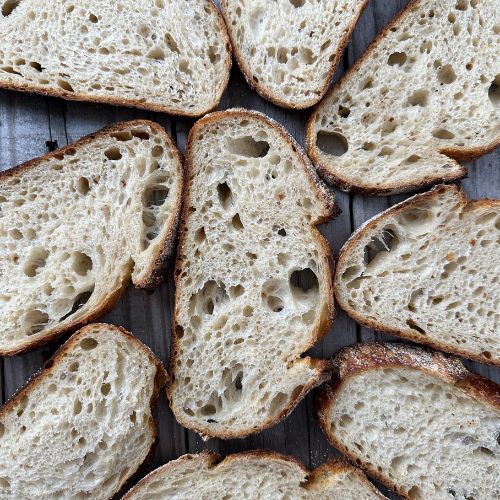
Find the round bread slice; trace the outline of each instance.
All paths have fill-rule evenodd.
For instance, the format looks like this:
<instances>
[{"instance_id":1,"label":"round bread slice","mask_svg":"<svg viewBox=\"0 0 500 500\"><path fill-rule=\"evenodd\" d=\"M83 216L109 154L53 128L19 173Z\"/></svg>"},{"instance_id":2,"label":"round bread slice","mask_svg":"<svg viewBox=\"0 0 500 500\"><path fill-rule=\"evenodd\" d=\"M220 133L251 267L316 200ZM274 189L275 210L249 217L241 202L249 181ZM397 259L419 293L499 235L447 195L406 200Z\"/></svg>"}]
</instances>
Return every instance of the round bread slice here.
<instances>
[{"instance_id":1,"label":"round bread slice","mask_svg":"<svg viewBox=\"0 0 500 500\"><path fill-rule=\"evenodd\" d=\"M312 359L302 355L327 332L333 320L332 259L329 245L315 226L333 216L335 208L333 197L322 184L300 146L275 122L259 113L242 110L231 110L209 115L198 121L190 132L187 150L188 177L181 233L176 264L176 293L171 368L174 379L168 390L172 410L181 424L205 436L240 437L273 425L286 416L307 392L327 378L328 361Z\"/></svg>"},{"instance_id":2,"label":"round bread slice","mask_svg":"<svg viewBox=\"0 0 500 500\"><path fill-rule=\"evenodd\" d=\"M0 224L0 311L2 319L0 330L0 355L9 355L29 350L95 319L113 306L129 280L137 287L152 288L163 280L167 261L172 252L180 210L183 182L183 171L181 159L174 143L165 131L155 123L143 120L118 124L82 139L71 145L7 171L0 173L0 208L2 216Z\"/></svg>"},{"instance_id":3,"label":"round bread slice","mask_svg":"<svg viewBox=\"0 0 500 500\"><path fill-rule=\"evenodd\" d=\"M300 109L312 106L318 102L326 92L353 29L368 0L343 0L335 2L328 0L222 0L221 5L238 64L248 82L261 96L282 107Z\"/></svg>"},{"instance_id":4,"label":"round bread slice","mask_svg":"<svg viewBox=\"0 0 500 500\"><path fill-rule=\"evenodd\" d=\"M321 426L330 443L343 452L370 474L404 497L410 499L491 499L500 497L500 386L467 370L458 358L402 344L360 344L343 349L336 357L333 379L320 390L318 402L318 414Z\"/></svg>"},{"instance_id":5,"label":"round bread slice","mask_svg":"<svg viewBox=\"0 0 500 500\"><path fill-rule=\"evenodd\" d=\"M25 500L37 498L89 498L103 500L112 498L148 457L156 437L156 426L150 409L168 377L161 363L150 350L131 334L123 329L104 324L93 324L85 327L71 337L37 375L0 409L0 498L7 500Z\"/></svg>"},{"instance_id":6,"label":"round bread slice","mask_svg":"<svg viewBox=\"0 0 500 500\"><path fill-rule=\"evenodd\" d=\"M384 498L359 470L341 460L333 460L322 465L311 473L296 459L269 451L257 450L227 456L224 460L214 453L206 452L196 455L185 455L155 470L142 480L124 496L124 500L148 500L170 498L174 499L195 498L209 498L214 500L231 499L255 499L268 498L272 499L359 500L380 500Z\"/></svg>"}]
</instances>

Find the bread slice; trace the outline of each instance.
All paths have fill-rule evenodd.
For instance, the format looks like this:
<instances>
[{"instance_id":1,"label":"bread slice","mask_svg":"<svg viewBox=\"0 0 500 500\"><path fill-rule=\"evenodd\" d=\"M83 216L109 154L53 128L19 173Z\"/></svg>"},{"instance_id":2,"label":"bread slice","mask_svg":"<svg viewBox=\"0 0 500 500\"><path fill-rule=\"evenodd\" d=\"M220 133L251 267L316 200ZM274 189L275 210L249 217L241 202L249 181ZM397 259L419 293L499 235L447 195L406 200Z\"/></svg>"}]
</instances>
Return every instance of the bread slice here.
<instances>
[{"instance_id":1,"label":"bread slice","mask_svg":"<svg viewBox=\"0 0 500 500\"><path fill-rule=\"evenodd\" d=\"M500 497L500 386L467 371L458 359L439 353L397 344L362 344L342 350L336 359L334 377L321 394L318 409L321 426L330 442L375 477L406 498L415 499L491 499Z\"/></svg>"},{"instance_id":2,"label":"bread slice","mask_svg":"<svg viewBox=\"0 0 500 500\"><path fill-rule=\"evenodd\" d=\"M328 362L301 356L328 331L334 316L330 248L315 226L331 217L335 207L333 197L321 183L300 147L278 124L259 113L236 109L209 115L198 121L190 132L187 150L188 178L183 220L176 264L176 296L171 368L174 380L168 389L172 409L180 424L203 435L226 438L243 436L273 425L286 416L307 392L327 378Z\"/></svg>"},{"instance_id":3,"label":"bread slice","mask_svg":"<svg viewBox=\"0 0 500 500\"><path fill-rule=\"evenodd\" d=\"M372 500L384 498L359 470L340 460L329 461L311 473L296 459L269 451L258 450L230 455L223 460L217 454L206 452L195 455L185 455L155 470L142 480L124 496L124 500L148 500L168 498L174 499L199 498L218 500L239 498L244 499L287 499Z\"/></svg>"},{"instance_id":4,"label":"bread slice","mask_svg":"<svg viewBox=\"0 0 500 500\"><path fill-rule=\"evenodd\" d=\"M355 232L341 250L334 280L335 293L338 303L352 318L370 328L387 332L482 362L500 365L500 312L499 308L500 298L500 242L498 238L500 227L500 200L467 201L465 193L456 185L437 187L426 193L415 196L376 216Z\"/></svg>"},{"instance_id":5,"label":"bread slice","mask_svg":"<svg viewBox=\"0 0 500 500\"><path fill-rule=\"evenodd\" d=\"M78 498L107 499L112 497L138 469L148 456L156 437L156 426L151 413L151 407L167 377L161 363L146 346L124 329L104 324L92 324L82 329L71 337L39 373L0 410L0 495L1 499Z\"/></svg>"},{"instance_id":6,"label":"bread slice","mask_svg":"<svg viewBox=\"0 0 500 500\"><path fill-rule=\"evenodd\" d=\"M216 107L228 82L231 59L230 43L222 17L210 0L146 0L139 2L132 0L69 2L65 0L10 0L1 3L0 28L0 87L21 91L34 92L74 100L88 101L135 107L178 115L199 116Z\"/></svg>"},{"instance_id":7,"label":"bread slice","mask_svg":"<svg viewBox=\"0 0 500 500\"><path fill-rule=\"evenodd\" d=\"M181 159L174 144L166 132L156 123L145 121L132 121L104 129L71 145L0 174L0 208L2 216L0 225L0 312L2 319L0 327L0 355L9 355L29 350L94 319L112 307L130 278L136 287L150 288L162 281L167 260L172 251L180 209L183 179Z\"/></svg>"},{"instance_id":8,"label":"bread slice","mask_svg":"<svg viewBox=\"0 0 500 500\"><path fill-rule=\"evenodd\" d=\"M500 68L497 57L499 28L498 2L494 0L415 0L377 37L364 55L329 93L313 113L307 127L308 152L324 177L344 190L376 195L411 191L431 184L463 178L468 171L455 160L472 159L492 150L500 144Z\"/></svg>"},{"instance_id":9,"label":"bread slice","mask_svg":"<svg viewBox=\"0 0 500 500\"><path fill-rule=\"evenodd\" d=\"M237 61L249 84L265 98L280 106L288 108L303 109L316 104L326 92L350 35L368 0L343 0L335 2L328 0L307 1L303 0L279 0L270 2L265 0L222 0L221 5Z\"/></svg>"}]
</instances>

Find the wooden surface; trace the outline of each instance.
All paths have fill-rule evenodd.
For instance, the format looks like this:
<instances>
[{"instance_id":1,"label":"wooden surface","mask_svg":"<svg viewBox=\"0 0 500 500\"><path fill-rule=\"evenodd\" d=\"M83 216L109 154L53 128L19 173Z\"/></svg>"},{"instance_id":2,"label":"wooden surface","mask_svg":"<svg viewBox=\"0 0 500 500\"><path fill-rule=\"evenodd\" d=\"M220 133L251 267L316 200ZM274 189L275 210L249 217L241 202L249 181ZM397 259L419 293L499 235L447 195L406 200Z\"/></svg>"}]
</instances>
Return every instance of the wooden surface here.
<instances>
[{"instance_id":1,"label":"wooden surface","mask_svg":"<svg viewBox=\"0 0 500 500\"><path fill-rule=\"evenodd\" d=\"M0 90L0 169L4 169L45 153L52 148L65 145L108 124L135 118L147 118L158 122L170 132L183 153L185 146L186 136L194 121L149 112L106 106L67 102L61 100ZM156 467L185 453L209 449L224 454L258 448L268 448L297 457L309 467L314 468L336 453L327 443L314 417L313 404L314 395L310 393L284 422L266 431L242 440L211 440L205 443L196 435L180 427L175 421L163 395L156 410L159 427L159 443L152 466ZM116 308L102 319L129 329L151 348L167 364L169 355L173 288L170 267L167 282L150 294L129 287ZM338 204L342 210L341 216L320 228L336 253L352 232L366 220L407 196L372 198L347 195L336 190ZM262 111L284 125L300 144L304 144L304 126L310 111L290 112L279 108L263 100L247 86L235 63L228 88L219 108L244 107ZM371 0L355 29L335 77L335 81L360 56L377 33L406 2L401 0ZM1 403L8 398L33 375L58 346L60 342L25 355L0 359ZM311 350L313 357L330 358L340 347L359 341L395 339L357 325L340 311L333 328L322 342ZM471 198L498 198L500 194L500 178L499 174L500 152L497 151L469 165L469 178L462 183ZM466 362L470 368L500 383L500 370L476 363Z\"/></svg>"}]
</instances>

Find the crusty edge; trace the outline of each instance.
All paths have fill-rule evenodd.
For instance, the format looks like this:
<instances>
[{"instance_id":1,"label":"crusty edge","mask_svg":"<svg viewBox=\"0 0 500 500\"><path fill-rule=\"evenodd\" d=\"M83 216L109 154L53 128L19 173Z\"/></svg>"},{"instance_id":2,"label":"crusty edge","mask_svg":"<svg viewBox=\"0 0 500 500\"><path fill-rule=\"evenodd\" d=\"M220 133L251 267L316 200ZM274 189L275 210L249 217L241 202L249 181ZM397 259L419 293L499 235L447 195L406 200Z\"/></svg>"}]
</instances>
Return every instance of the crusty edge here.
<instances>
[{"instance_id":1,"label":"crusty edge","mask_svg":"<svg viewBox=\"0 0 500 500\"><path fill-rule=\"evenodd\" d=\"M192 176L192 143L194 135L202 126L228 118L238 117L255 119L272 128L286 141L298 156L317 196L324 201L326 208L325 212L312 222L311 226L316 232L316 237L324 250L325 268L331 270L327 279L327 301L328 317L312 330L310 340L305 350L313 345L326 335L335 318L335 309L333 297L333 280L334 258L330 247L327 242L316 228L319 224L330 220L339 213L332 193L328 191L316 174L315 170L302 149L293 138L283 127L273 120L259 112L236 108L234 109L208 114L196 122L189 134L186 151L186 182L180 232L175 267L174 279L176 287L174 314L172 316L172 340L169 372L171 376L171 383L167 385L167 395L176 418L180 424L198 433L205 439L216 437L223 439L240 438L261 431L274 425L286 418L304 396L311 390L329 378L330 362L326 360L318 360L305 357L310 367L317 370L317 375L302 390L295 400L277 416L264 422L259 426L238 432L211 432L208 427L195 427L180 414L174 410L171 400L172 384L175 378L176 364L180 343L177 306L179 298L179 281L183 266L187 232L186 227L189 215L190 188L190 180Z\"/></svg>"},{"instance_id":2,"label":"crusty edge","mask_svg":"<svg viewBox=\"0 0 500 500\"><path fill-rule=\"evenodd\" d=\"M358 21L369 0L360 0L357 13L355 14L344 35L340 40L334 55L333 59L328 66L328 70L319 89L319 95L315 97L307 99L302 99L300 102L284 99L271 91L263 84L254 80L255 75L248 66L232 34L232 29L229 23L226 23L229 36L232 44L234 56L241 71L248 85L258 93L262 97L280 107L297 110L308 108L318 103L326 93L333 76L342 57L351 35ZM221 9L225 20L227 20L227 4L228 0L221 0Z\"/></svg>"},{"instance_id":3,"label":"crusty edge","mask_svg":"<svg viewBox=\"0 0 500 500\"><path fill-rule=\"evenodd\" d=\"M343 453L353 462L363 468L365 472L405 498L408 498L393 480L375 467L360 460L355 453L344 446L340 442L330 430L329 415L339 392L348 382L352 376L368 371L386 368L404 368L418 370L435 377L439 377L445 382L456 387L482 404L500 409L500 386L489 380L467 370L458 358L425 348L395 343L368 343L345 347L339 351L334 361L334 369L332 379L319 390L316 401L316 411L321 428L329 442Z\"/></svg>"},{"instance_id":4,"label":"crusty edge","mask_svg":"<svg viewBox=\"0 0 500 500\"><path fill-rule=\"evenodd\" d=\"M500 359L492 359L470 352L465 349L423 336L410 328L406 329L395 328L375 320L370 319L354 310L347 302L341 294L339 284L344 263L351 251L361 239L383 220L389 218L415 204L434 197L439 197L444 191L454 191L457 197L457 201L462 205L464 210L483 205L491 206L500 208L500 200L490 200L486 199L468 202L466 193L457 185L437 185L427 192L415 195L377 215L367 221L352 234L339 253L334 279L334 287L335 299L339 306L356 322L374 330L382 331L422 344L483 363L500 366Z\"/></svg>"},{"instance_id":5,"label":"crusty edge","mask_svg":"<svg viewBox=\"0 0 500 500\"><path fill-rule=\"evenodd\" d=\"M146 274L141 281L133 283L135 287L150 289L161 282L164 278L164 271L173 252L181 210L181 204L184 187L184 171L182 159L173 140L161 126L154 122L146 120L134 120L126 122L122 122L102 129L41 157L35 158L8 170L0 172L0 186L4 179L22 175L25 171L35 168L53 158L60 159L66 154L91 143L96 140L127 128L136 127L148 127L163 136L176 158L178 166L178 174L180 178L180 187L177 198L175 212L170 218L170 225L164 229L164 238L157 253L153 257ZM64 334L77 329L97 319L111 310L115 305L124 291L131 272L122 278L121 286L97 307L90 311L82 318L62 326L55 326L30 337L23 343L12 349L0 349L0 356L9 356L24 353L44 345Z\"/></svg>"},{"instance_id":6,"label":"crusty edge","mask_svg":"<svg viewBox=\"0 0 500 500\"><path fill-rule=\"evenodd\" d=\"M134 99L126 99L118 97L106 96L98 96L89 94L74 92L70 92L62 89L48 88L44 86L27 83L0 82L0 89L12 90L20 92L33 93L65 99L65 100L87 102L97 104L106 104L127 107L136 108L149 111L160 112L175 116L188 117L196 118L215 109L218 105L227 86L229 79L230 71L232 64L232 52L230 40L225 23L221 14L215 6L212 0L203 0L208 7L212 10L215 15L217 26L224 40L224 44L227 52L226 58L224 78L213 101L208 103L206 107L194 112L189 112L188 110L176 109L170 106L144 102Z\"/></svg>"},{"instance_id":7,"label":"crusty edge","mask_svg":"<svg viewBox=\"0 0 500 500\"><path fill-rule=\"evenodd\" d=\"M204 451L198 454L186 454L158 468L151 472L126 493L122 500L130 500L137 491L146 486L152 481L166 475L178 465L186 462L199 461L206 462L210 468L214 468L232 463L251 460L255 458L265 460L287 462L298 467L308 479L300 486L310 490L312 486L321 485L325 484L338 473L349 472L356 474L359 479L376 495L381 499L385 498L368 480L363 472L346 461L338 458L331 459L311 472L299 460L292 456L288 456L271 450L261 450L252 450L229 455L223 459L220 455L208 451Z\"/></svg>"},{"instance_id":8,"label":"crusty edge","mask_svg":"<svg viewBox=\"0 0 500 500\"><path fill-rule=\"evenodd\" d=\"M337 185L341 190L355 194L359 193L369 196L382 196L416 191L437 183L457 181L467 176L468 171L464 166L457 164L458 160L464 161L472 160L490 152L500 145L500 135L490 143L482 147L442 148L439 152L450 157L449 159L451 166L459 168L454 173L429 176L416 182L410 182L380 187L358 184L353 184L351 180L341 178L329 169L329 167L320 160L315 143L314 125L319 111L323 104L323 99L314 109L306 125L306 148L309 156L324 179L329 183ZM350 76L354 74L389 31L400 22L422 0L411 0L382 30L370 44L364 53L331 89L327 93L325 99L337 91Z\"/></svg>"},{"instance_id":9,"label":"crusty edge","mask_svg":"<svg viewBox=\"0 0 500 500\"><path fill-rule=\"evenodd\" d=\"M117 335L125 337L130 341L134 343L137 349L143 352L156 367L156 372L153 390L150 402L151 413L155 405L161 389L167 382L169 377L162 363L151 350L130 332L123 328L109 324L101 323L95 323L82 328L71 336L37 372L19 389L13 395L0 409L0 418L16 406L16 405L25 395L29 395L31 391L37 388L40 384L53 370L58 363L78 342L81 336L85 335L89 329L93 329L97 327L112 331ZM122 481L114 493L119 492L132 475L141 469L142 463L147 461L157 437L157 426L152 414L148 423L150 431L151 441L148 452L135 471L131 471Z\"/></svg>"}]
</instances>

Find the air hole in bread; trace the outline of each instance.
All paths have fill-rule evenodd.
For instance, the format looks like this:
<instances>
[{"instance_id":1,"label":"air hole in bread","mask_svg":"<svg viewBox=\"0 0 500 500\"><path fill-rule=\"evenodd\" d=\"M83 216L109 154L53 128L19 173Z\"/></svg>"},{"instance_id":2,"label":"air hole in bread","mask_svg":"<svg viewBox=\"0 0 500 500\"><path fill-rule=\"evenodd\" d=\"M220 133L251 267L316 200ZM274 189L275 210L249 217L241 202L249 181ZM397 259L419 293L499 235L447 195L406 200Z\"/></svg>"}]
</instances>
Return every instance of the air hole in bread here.
<instances>
[{"instance_id":1,"label":"air hole in bread","mask_svg":"<svg viewBox=\"0 0 500 500\"><path fill-rule=\"evenodd\" d=\"M267 297L267 304L269 308L272 312L277 313L281 312L284 308L284 304L283 300L279 297L271 295Z\"/></svg>"},{"instance_id":2,"label":"air hole in bread","mask_svg":"<svg viewBox=\"0 0 500 500\"><path fill-rule=\"evenodd\" d=\"M1 11L3 16L6 17L10 15L18 6L20 4L21 0L7 0L3 2Z\"/></svg>"},{"instance_id":3,"label":"air hole in bread","mask_svg":"<svg viewBox=\"0 0 500 500\"><path fill-rule=\"evenodd\" d=\"M319 284L317 276L315 272L310 268L306 268L302 269L293 271L291 275L289 281L292 291L296 295L298 291L300 293L298 294L317 293L319 288Z\"/></svg>"},{"instance_id":4,"label":"air hole in bread","mask_svg":"<svg viewBox=\"0 0 500 500\"><path fill-rule=\"evenodd\" d=\"M164 60L165 58L165 54L164 50L160 47L156 46L149 50L148 54L147 52L147 57L152 59L159 60Z\"/></svg>"},{"instance_id":5,"label":"air hole in bread","mask_svg":"<svg viewBox=\"0 0 500 500\"><path fill-rule=\"evenodd\" d=\"M133 137L136 137L142 140L148 140L150 139L150 135L146 129L142 128L135 128L137 129L132 129L130 132Z\"/></svg>"},{"instance_id":6,"label":"air hole in bread","mask_svg":"<svg viewBox=\"0 0 500 500\"><path fill-rule=\"evenodd\" d=\"M37 273L39 269L45 266L47 259L49 255L48 251L41 247L34 247L31 252L30 255L24 265L23 272L29 277L34 277Z\"/></svg>"},{"instance_id":7,"label":"air hole in bread","mask_svg":"<svg viewBox=\"0 0 500 500\"><path fill-rule=\"evenodd\" d=\"M64 90L70 92L74 92L74 90L70 83L66 80L62 79L58 79L60 80L57 80L57 85Z\"/></svg>"},{"instance_id":8,"label":"air hole in bread","mask_svg":"<svg viewBox=\"0 0 500 500\"><path fill-rule=\"evenodd\" d=\"M306 2L306 0L289 0L292 5L296 8L299 8L303 6Z\"/></svg>"},{"instance_id":9,"label":"air hole in bread","mask_svg":"<svg viewBox=\"0 0 500 500\"><path fill-rule=\"evenodd\" d=\"M11 66L2 66L1 68L0 66L0 70L7 73L14 74L19 75L17 76L21 76L23 75L19 72L14 70L15 69Z\"/></svg>"},{"instance_id":10,"label":"air hole in bread","mask_svg":"<svg viewBox=\"0 0 500 500\"><path fill-rule=\"evenodd\" d=\"M241 221L240 215L237 212L232 218L231 223L234 229L235 228L236 230L240 230L240 231L244 229L244 227Z\"/></svg>"},{"instance_id":11,"label":"air hole in bread","mask_svg":"<svg viewBox=\"0 0 500 500\"><path fill-rule=\"evenodd\" d=\"M76 189L79 194L83 195L83 196L87 194L90 190L89 180L85 177L80 177L76 182Z\"/></svg>"},{"instance_id":12,"label":"air hole in bread","mask_svg":"<svg viewBox=\"0 0 500 500\"><path fill-rule=\"evenodd\" d=\"M411 499L423 498L422 494L422 490L417 486L413 486L408 492L408 497Z\"/></svg>"},{"instance_id":13,"label":"air hole in bread","mask_svg":"<svg viewBox=\"0 0 500 500\"><path fill-rule=\"evenodd\" d=\"M237 298L244 294L245 290L245 288L241 285L237 285L235 286L230 286L228 290L229 294L229 296L233 299Z\"/></svg>"},{"instance_id":14,"label":"air hole in bread","mask_svg":"<svg viewBox=\"0 0 500 500\"><path fill-rule=\"evenodd\" d=\"M240 156L251 158L263 158L268 154L270 147L269 143L262 140L258 141L250 136L239 137L241 138L228 139L227 143L227 147L230 153Z\"/></svg>"},{"instance_id":15,"label":"air hole in bread","mask_svg":"<svg viewBox=\"0 0 500 500\"><path fill-rule=\"evenodd\" d=\"M317 57L313 55L313 52L308 48L304 47L300 47L299 52L299 57L302 62L309 65L314 63L317 59Z\"/></svg>"},{"instance_id":16,"label":"air hole in bread","mask_svg":"<svg viewBox=\"0 0 500 500\"><path fill-rule=\"evenodd\" d=\"M317 135L316 140L316 144L319 149L323 152L330 155L337 156L341 156L345 154L348 150L348 142L346 138L340 133L336 132L329 132L320 130Z\"/></svg>"},{"instance_id":17,"label":"air hole in bread","mask_svg":"<svg viewBox=\"0 0 500 500\"><path fill-rule=\"evenodd\" d=\"M468 7L468 0L458 0L455 6L456 9L460 11L466 11Z\"/></svg>"},{"instance_id":18,"label":"air hole in bread","mask_svg":"<svg viewBox=\"0 0 500 500\"><path fill-rule=\"evenodd\" d=\"M419 106L423 107L427 106L428 102L428 97L429 93L427 90L422 89L418 90L417 90L410 95L408 99L408 103L412 106Z\"/></svg>"},{"instance_id":19,"label":"air hole in bread","mask_svg":"<svg viewBox=\"0 0 500 500\"><path fill-rule=\"evenodd\" d=\"M280 228L277 232L278 235L284 237L288 234L287 233L285 229L284 228Z\"/></svg>"},{"instance_id":20,"label":"air hole in bread","mask_svg":"<svg viewBox=\"0 0 500 500\"><path fill-rule=\"evenodd\" d=\"M200 408L200 413L205 416L213 415L217 413L216 407L212 404L207 404Z\"/></svg>"},{"instance_id":21,"label":"air hole in bread","mask_svg":"<svg viewBox=\"0 0 500 500\"><path fill-rule=\"evenodd\" d=\"M497 74L495 77L488 90L488 96L491 102L495 107L499 107L500 105L500 74Z\"/></svg>"},{"instance_id":22,"label":"air hole in bread","mask_svg":"<svg viewBox=\"0 0 500 500\"><path fill-rule=\"evenodd\" d=\"M411 293L409 302L407 308L412 312L416 312L418 308L417 309L417 305L420 300L423 296L424 294L423 288L419 288Z\"/></svg>"},{"instance_id":23,"label":"air hole in bread","mask_svg":"<svg viewBox=\"0 0 500 500\"><path fill-rule=\"evenodd\" d=\"M274 416L281 412L284 406L288 400L288 395L282 392L278 392L273 398L269 406L269 415Z\"/></svg>"},{"instance_id":24,"label":"air hole in bread","mask_svg":"<svg viewBox=\"0 0 500 500\"><path fill-rule=\"evenodd\" d=\"M224 209L227 209L231 203L232 196L232 192L231 189L227 183L228 182L224 182L219 184L218 183L217 189L218 197L221 204Z\"/></svg>"},{"instance_id":25,"label":"air hole in bread","mask_svg":"<svg viewBox=\"0 0 500 500\"><path fill-rule=\"evenodd\" d=\"M423 335L426 335L426 331L417 324L414 320L410 319L409 318L406 322L407 326L413 330Z\"/></svg>"},{"instance_id":26,"label":"air hole in bread","mask_svg":"<svg viewBox=\"0 0 500 500\"><path fill-rule=\"evenodd\" d=\"M75 416L81 413L82 409L82 404L80 400L78 399L76 399L73 404L73 415L75 415Z\"/></svg>"},{"instance_id":27,"label":"air hole in bread","mask_svg":"<svg viewBox=\"0 0 500 500\"><path fill-rule=\"evenodd\" d=\"M421 157L417 155L412 155L410 156L404 160L405 165L406 164L410 164L418 162L420 159L421 161Z\"/></svg>"},{"instance_id":28,"label":"air hole in bread","mask_svg":"<svg viewBox=\"0 0 500 500\"><path fill-rule=\"evenodd\" d=\"M49 321L49 317L47 313L37 309L26 312L24 319L24 328L26 332L26 335L33 335L43 330L46 326Z\"/></svg>"},{"instance_id":29,"label":"air hole in bread","mask_svg":"<svg viewBox=\"0 0 500 500\"><path fill-rule=\"evenodd\" d=\"M80 343L80 346L82 350L86 350L86 351L95 349L98 345L98 341L95 339L91 337L87 337L83 339L82 339Z\"/></svg>"},{"instance_id":30,"label":"air hole in bread","mask_svg":"<svg viewBox=\"0 0 500 500\"><path fill-rule=\"evenodd\" d=\"M431 132L432 136L438 139L443 140L450 140L454 138L455 136L452 132L446 129L442 128L438 129L435 129Z\"/></svg>"},{"instance_id":31,"label":"air hole in bread","mask_svg":"<svg viewBox=\"0 0 500 500\"><path fill-rule=\"evenodd\" d=\"M93 263L91 257L84 253L80 252L73 252L71 256L72 262L72 267L75 272L81 276L86 276L91 269L92 271Z\"/></svg>"},{"instance_id":32,"label":"air hole in bread","mask_svg":"<svg viewBox=\"0 0 500 500\"><path fill-rule=\"evenodd\" d=\"M91 13L89 16L89 21L94 24L98 22L98 20L97 16Z\"/></svg>"},{"instance_id":33,"label":"air hole in bread","mask_svg":"<svg viewBox=\"0 0 500 500\"><path fill-rule=\"evenodd\" d=\"M42 72L43 69L40 63L34 61L29 63L29 66L36 70L38 72Z\"/></svg>"},{"instance_id":34,"label":"air hole in bread","mask_svg":"<svg viewBox=\"0 0 500 500\"><path fill-rule=\"evenodd\" d=\"M350 114L350 109L344 106L340 105L338 110L338 114L343 118L347 118Z\"/></svg>"},{"instance_id":35,"label":"air hole in bread","mask_svg":"<svg viewBox=\"0 0 500 500\"><path fill-rule=\"evenodd\" d=\"M374 238L365 246L364 253L364 262L367 266L376 264L390 252L395 250L399 243L399 239L395 231L390 228L385 228L380 235Z\"/></svg>"},{"instance_id":36,"label":"air hole in bread","mask_svg":"<svg viewBox=\"0 0 500 500\"><path fill-rule=\"evenodd\" d=\"M94 290L94 286L90 290L83 292L76 296L74 300L73 299L73 304L69 312L68 312L61 317L59 321L63 321L74 314L84 306L89 300Z\"/></svg>"},{"instance_id":37,"label":"air hole in bread","mask_svg":"<svg viewBox=\"0 0 500 500\"><path fill-rule=\"evenodd\" d=\"M407 58L407 57L406 53L402 52L393 52L388 58L388 64L392 66L397 65L397 66L401 66L406 62Z\"/></svg>"},{"instance_id":38,"label":"air hole in bread","mask_svg":"<svg viewBox=\"0 0 500 500\"><path fill-rule=\"evenodd\" d=\"M204 227L202 227L198 229L195 234L195 242L199 244L200 244L206 239L206 235Z\"/></svg>"},{"instance_id":39,"label":"air hole in bread","mask_svg":"<svg viewBox=\"0 0 500 500\"><path fill-rule=\"evenodd\" d=\"M2 438L4 436L5 432L5 426L1 421L0 424L0 438Z\"/></svg>"},{"instance_id":40,"label":"air hole in bread","mask_svg":"<svg viewBox=\"0 0 500 500\"><path fill-rule=\"evenodd\" d=\"M164 36L164 41L168 48L173 52L179 53L179 49L177 44L173 37L172 37L170 33L166 33Z\"/></svg>"},{"instance_id":41,"label":"air hole in bread","mask_svg":"<svg viewBox=\"0 0 500 500\"><path fill-rule=\"evenodd\" d=\"M117 147L111 147L107 149L106 149L104 153L106 157L110 160L114 161L118 160L122 158L122 155L119 148Z\"/></svg>"},{"instance_id":42,"label":"air hole in bread","mask_svg":"<svg viewBox=\"0 0 500 500\"><path fill-rule=\"evenodd\" d=\"M450 84L454 82L457 78L457 76L452 66L448 64L448 65L443 66L438 69L438 74L437 74L439 82L442 84Z\"/></svg>"}]
</instances>

